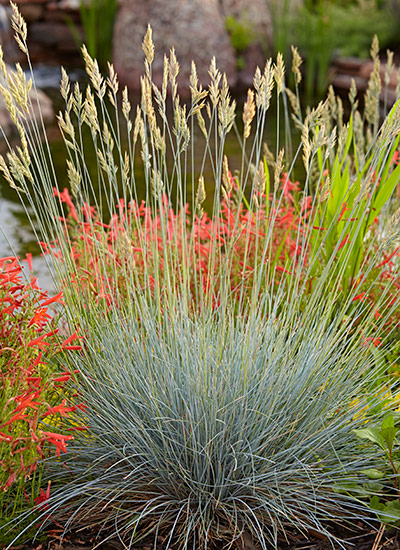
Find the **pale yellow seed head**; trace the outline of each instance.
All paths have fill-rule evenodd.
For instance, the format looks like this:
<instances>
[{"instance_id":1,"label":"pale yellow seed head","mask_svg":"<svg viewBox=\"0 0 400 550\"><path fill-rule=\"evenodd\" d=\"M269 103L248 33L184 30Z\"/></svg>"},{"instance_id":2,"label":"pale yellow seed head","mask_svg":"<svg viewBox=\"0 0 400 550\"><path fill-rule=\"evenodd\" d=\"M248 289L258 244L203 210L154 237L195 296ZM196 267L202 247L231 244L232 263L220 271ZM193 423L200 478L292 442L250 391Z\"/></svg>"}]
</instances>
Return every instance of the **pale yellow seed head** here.
<instances>
[{"instance_id":1,"label":"pale yellow seed head","mask_svg":"<svg viewBox=\"0 0 400 550\"><path fill-rule=\"evenodd\" d=\"M147 62L151 65L154 59L154 44L152 38L152 29L150 25L149 24L142 44L142 49L145 55Z\"/></svg>"},{"instance_id":2,"label":"pale yellow seed head","mask_svg":"<svg viewBox=\"0 0 400 550\"><path fill-rule=\"evenodd\" d=\"M131 105L128 98L128 90L126 86L125 86L122 93L122 110L124 118L128 121L129 121L129 117L131 109Z\"/></svg>"},{"instance_id":3,"label":"pale yellow seed head","mask_svg":"<svg viewBox=\"0 0 400 550\"><path fill-rule=\"evenodd\" d=\"M204 177L200 176L199 178L197 191L196 195L195 204L196 208L202 213L202 205L204 202L206 198L206 194L204 181Z\"/></svg>"},{"instance_id":4,"label":"pale yellow seed head","mask_svg":"<svg viewBox=\"0 0 400 550\"><path fill-rule=\"evenodd\" d=\"M68 103L68 98L70 91L70 81L67 73L64 68L65 67L61 67L61 71L62 75L61 79L60 88L61 95L66 103L67 101Z\"/></svg>"},{"instance_id":5,"label":"pale yellow seed head","mask_svg":"<svg viewBox=\"0 0 400 550\"><path fill-rule=\"evenodd\" d=\"M27 33L27 27L26 23L21 14L16 4L11 1L10 4L12 9L11 24L13 29L16 33L14 37L19 47L23 53L27 54L28 52L26 43Z\"/></svg>"},{"instance_id":6,"label":"pale yellow seed head","mask_svg":"<svg viewBox=\"0 0 400 550\"><path fill-rule=\"evenodd\" d=\"M108 65L109 75L106 81L107 84L113 96L115 96L118 92L119 84L117 75L114 68L113 64L112 64L108 62ZM115 107L114 99L113 97L112 103Z\"/></svg>"},{"instance_id":7,"label":"pale yellow seed head","mask_svg":"<svg viewBox=\"0 0 400 550\"><path fill-rule=\"evenodd\" d=\"M259 90L262 83L262 77L260 68L257 66L254 76L253 82L255 90L257 91Z\"/></svg>"},{"instance_id":8,"label":"pale yellow seed head","mask_svg":"<svg viewBox=\"0 0 400 550\"><path fill-rule=\"evenodd\" d=\"M391 76L394 70L394 66L393 61L394 52L389 50L387 50L387 61L385 71L385 85L387 86L389 85Z\"/></svg>"},{"instance_id":9,"label":"pale yellow seed head","mask_svg":"<svg viewBox=\"0 0 400 550\"><path fill-rule=\"evenodd\" d=\"M225 191L226 199L228 196L231 192L233 187L229 171L228 160L226 155L224 155L223 166L223 177L222 175L223 182L223 190Z\"/></svg>"},{"instance_id":10,"label":"pale yellow seed head","mask_svg":"<svg viewBox=\"0 0 400 550\"><path fill-rule=\"evenodd\" d=\"M0 43L0 71L4 79L8 78L7 77L7 73L6 66L4 60L3 53L3 49Z\"/></svg>"},{"instance_id":11,"label":"pale yellow seed head","mask_svg":"<svg viewBox=\"0 0 400 550\"><path fill-rule=\"evenodd\" d=\"M168 80L169 70L169 61L168 57L164 54L163 72L162 91L162 96L164 101L165 101L167 93Z\"/></svg>"},{"instance_id":12,"label":"pale yellow seed head","mask_svg":"<svg viewBox=\"0 0 400 550\"><path fill-rule=\"evenodd\" d=\"M375 34L372 41L370 52L371 57L374 61L377 59L379 52L379 41L377 35Z\"/></svg>"},{"instance_id":13,"label":"pale yellow seed head","mask_svg":"<svg viewBox=\"0 0 400 550\"><path fill-rule=\"evenodd\" d=\"M276 160L274 172L274 184L276 188L278 187L280 178L283 168L283 163L284 151L285 150L281 149L278 155L278 159ZM265 181L265 171L264 173L264 183Z\"/></svg>"},{"instance_id":14,"label":"pale yellow seed head","mask_svg":"<svg viewBox=\"0 0 400 550\"><path fill-rule=\"evenodd\" d=\"M67 159L66 161L67 165L67 174L68 178L71 188L72 196L75 198L79 190L81 183L81 174L80 172L71 161Z\"/></svg>"},{"instance_id":15,"label":"pale yellow seed head","mask_svg":"<svg viewBox=\"0 0 400 550\"><path fill-rule=\"evenodd\" d=\"M251 124L256 112L254 98L254 92L249 89L247 95L247 99L244 105L243 111L244 133L244 139L246 139L250 136L251 128Z\"/></svg>"},{"instance_id":16,"label":"pale yellow seed head","mask_svg":"<svg viewBox=\"0 0 400 550\"><path fill-rule=\"evenodd\" d=\"M277 56L277 61L275 66L274 67L274 76L277 87L277 91L278 95L283 92L282 91L284 86L285 70L284 62L282 53L279 52Z\"/></svg>"},{"instance_id":17,"label":"pale yellow seed head","mask_svg":"<svg viewBox=\"0 0 400 550\"><path fill-rule=\"evenodd\" d=\"M291 46L292 54L292 71L294 75L296 83L298 84L300 83L302 78L302 74L300 70L301 64L302 66L303 61L299 53L297 47Z\"/></svg>"},{"instance_id":18,"label":"pale yellow seed head","mask_svg":"<svg viewBox=\"0 0 400 550\"><path fill-rule=\"evenodd\" d=\"M352 78L351 81L351 85L349 93L349 100L353 110L357 109L358 105L357 94L357 89L356 84L354 78Z\"/></svg>"},{"instance_id":19,"label":"pale yellow seed head","mask_svg":"<svg viewBox=\"0 0 400 550\"><path fill-rule=\"evenodd\" d=\"M264 162L261 160L259 163L257 170L255 174L254 187L254 189L256 192L261 194L265 192L266 175L265 173ZM282 151L282 159L283 157L283 149Z\"/></svg>"}]
</instances>

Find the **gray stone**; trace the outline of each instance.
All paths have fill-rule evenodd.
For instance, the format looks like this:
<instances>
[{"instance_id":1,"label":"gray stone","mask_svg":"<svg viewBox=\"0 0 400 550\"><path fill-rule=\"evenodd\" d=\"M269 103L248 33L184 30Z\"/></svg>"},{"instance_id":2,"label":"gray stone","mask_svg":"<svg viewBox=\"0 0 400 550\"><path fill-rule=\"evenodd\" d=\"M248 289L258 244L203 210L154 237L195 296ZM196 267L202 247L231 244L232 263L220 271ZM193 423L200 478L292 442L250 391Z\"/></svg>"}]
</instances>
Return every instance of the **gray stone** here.
<instances>
[{"instance_id":1,"label":"gray stone","mask_svg":"<svg viewBox=\"0 0 400 550\"><path fill-rule=\"evenodd\" d=\"M156 52L153 67L153 75L155 83L160 84L162 79L164 53L168 53L171 47L175 47L181 69L179 81L187 87L189 80L191 61L195 61L200 82L206 86L209 82L208 68L212 57L216 56L217 65L222 72L226 72L230 84L234 86L236 79L236 64L235 55L225 26L225 22L218 0L168 0L167 4L164 0L125 0L117 16L114 32L113 61L121 82L134 90L140 89L140 76L144 72L143 57L141 50L142 41L149 23L152 27Z\"/></svg>"},{"instance_id":2,"label":"gray stone","mask_svg":"<svg viewBox=\"0 0 400 550\"><path fill-rule=\"evenodd\" d=\"M359 72L360 76L368 80L373 70L374 64L372 60L366 60L362 65ZM398 80L398 71L396 68L392 73L389 80L389 88L396 88ZM383 62L381 62L380 71L380 75L383 86L385 82L386 64Z\"/></svg>"},{"instance_id":3,"label":"gray stone","mask_svg":"<svg viewBox=\"0 0 400 550\"><path fill-rule=\"evenodd\" d=\"M63 10L74 10L79 11L81 3L81 0L61 0L59 3L59 8Z\"/></svg>"},{"instance_id":4,"label":"gray stone","mask_svg":"<svg viewBox=\"0 0 400 550\"><path fill-rule=\"evenodd\" d=\"M29 30L29 36L28 38L29 42L46 46L57 46L61 44L65 45L70 44L72 46L76 47L75 41L72 33L70 29L66 24L45 22L38 22L30 25Z\"/></svg>"},{"instance_id":5,"label":"gray stone","mask_svg":"<svg viewBox=\"0 0 400 550\"><path fill-rule=\"evenodd\" d=\"M221 0L222 12L225 17L229 16L233 16L245 25L249 25L256 38L260 39L265 41L272 37L272 25L270 12L266 0L253 0L249 2L249 0Z\"/></svg>"},{"instance_id":6,"label":"gray stone","mask_svg":"<svg viewBox=\"0 0 400 550\"><path fill-rule=\"evenodd\" d=\"M354 76L347 74L341 74L337 73L334 77L332 81L332 86L336 89L344 91L349 91L351 86L351 81L354 79L356 86L358 91L365 91L367 87L367 80L358 76Z\"/></svg>"},{"instance_id":7,"label":"gray stone","mask_svg":"<svg viewBox=\"0 0 400 550\"><path fill-rule=\"evenodd\" d=\"M21 4L19 7L20 12L26 21L28 23L37 21L41 19L44 13L44 6L41 4L32 4Z\"/></svg>"}]
</instances>

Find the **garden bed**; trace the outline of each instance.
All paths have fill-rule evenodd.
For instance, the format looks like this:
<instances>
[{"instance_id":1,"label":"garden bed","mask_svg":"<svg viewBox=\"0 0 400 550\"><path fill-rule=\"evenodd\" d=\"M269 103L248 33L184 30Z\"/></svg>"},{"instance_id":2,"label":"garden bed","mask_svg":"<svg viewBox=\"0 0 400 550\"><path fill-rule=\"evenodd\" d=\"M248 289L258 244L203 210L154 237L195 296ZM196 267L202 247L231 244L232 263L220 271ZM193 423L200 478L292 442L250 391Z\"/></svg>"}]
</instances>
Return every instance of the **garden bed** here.
<instances>
[{"instance_id":1,"label":"garden bed","mask_svg":"<svg viewBox=\"0 0 400 550\"><path fill-rule=\"evenodd\" d=\"M400 546L399 530L387 528L377 530L364 526L353 529L343 529L339 536L343 543L331 542L325 537L311 535L307 538L303 535L299 535L296 542L289 544L282 543L279 550L390 550L398 550ZM115 539L100 544L96 539L96 532L85 529L68 535L61 541L62 528L50 529L47 541L36 544L27 544L14 546L11 550L92 550L96 547L100 550L124 550L124 545ZM257 550L258 546L253 543L249 537L245 537L237 542L236 546L237 550ZM154 550L154 540L149 538L132 546L132 550ZM165 538L158 537L157 550L162 550L165 546ZM176 550L177 547L172 545L170 550ZM221 545L221 550L225 546Z\"/></svg>"}]
</instances>

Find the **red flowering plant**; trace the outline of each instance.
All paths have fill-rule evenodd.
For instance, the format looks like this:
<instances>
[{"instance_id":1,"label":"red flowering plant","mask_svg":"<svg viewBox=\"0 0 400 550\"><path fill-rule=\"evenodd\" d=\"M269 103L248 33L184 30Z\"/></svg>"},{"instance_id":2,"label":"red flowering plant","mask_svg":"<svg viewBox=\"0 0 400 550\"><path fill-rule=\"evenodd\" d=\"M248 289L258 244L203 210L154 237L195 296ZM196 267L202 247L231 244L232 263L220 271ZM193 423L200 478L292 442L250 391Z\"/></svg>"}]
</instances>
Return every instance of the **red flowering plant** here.
<instances>
[{"instance_id":1,"label":"red flowering plant","mask_svg":"<svg viewBox=\"0 0 400 550\"><path fill-rule=\"evenodd\" d=\"M143 291L149 289L152 296L165 284L165 275L173 282L175 291L181 291L186 284L188 304L195 310L211 301L215 304L228 277L228 292L237 301L248 297L256 282L258 262L268 262L270 266L268 275L264 274L262 285L272 284L279 285L282 276L290 275L290 265L304 253L298 237L310 208L310 198L304 199L300 210L296 206L296 195L300 183L291 181L287 174L283 174L280 181L281 199L271 207L272 195L266 200L267 189L257 192L252 199L257 206L250 206L246 199L242 200L238 180L227 171L224 178L224 196L217 216L210 216L200 207L192 217L188 204L174 213L170 199L164 193L160 208L153 209L142 202L120 200L109 223L104 223L96 209L85 204L79 209L66 189L53 191L67 211L64 221L74 268L69 270L67 288L72 282L79 293L86 292L92 302L105 304L106 308L117 304L120 296L127 296L127 288L135 276L134 285ZM56 242L52 246L44 245L44 251L62 260L62 247ZM156 274L162 274L164 281L156 280ZM268 258L264 255L268 248ZM260 169L264 178L265 171Z\"/></svg>"},{"instance_id":2,"label":"red flowering plant","mask_svg":"<svg viewBox=\"0 0 400 550\"><path fill-rule=\"evenodd\" d=\"M51 314L50 308L54 303L63 304L62 291L51 297L38 286L36 277L29 282L25 279L19 259L15 257L0 258L0 477L0 519L5 521L19 509L42 501L44 492L40 485L42 470L38 462L52 455L66 452L68 443L73 437L73 433L63 424L63 420L78 408L67 402L66 384L72 374L63 370L61 363L56 361L57 355L64 350L79 349L79 345L74 345L75 333L63 341L58 338L57 317ZM32 258L28 255L29 265Z\"/></svg>"}]
</instances>

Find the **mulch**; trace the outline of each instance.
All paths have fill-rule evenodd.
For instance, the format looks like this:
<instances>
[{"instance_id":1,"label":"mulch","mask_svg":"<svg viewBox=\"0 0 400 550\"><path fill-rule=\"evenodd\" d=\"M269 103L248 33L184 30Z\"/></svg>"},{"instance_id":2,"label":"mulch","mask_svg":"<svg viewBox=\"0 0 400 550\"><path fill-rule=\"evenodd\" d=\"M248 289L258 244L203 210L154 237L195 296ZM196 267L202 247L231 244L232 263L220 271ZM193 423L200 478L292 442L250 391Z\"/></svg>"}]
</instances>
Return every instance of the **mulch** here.
<instances>
[{"instance_id":1,"label":"mulch","mask_svg":"<svg viewBox=\"0 0 400 550\"><path fill-rule=\"evenodd\" d=\"M353 530L347 529L340 533L341 543L334 543L324 536L311 535L307 538L299 537L295 542L287 543L282 542L279 550L400 550L400 530L390 528L382 525L378 530L369 528ZM117 540L109 540L103 543L99 542L95 532L82 530L75 532L69 533L62 537L62 529L50 529L46 541L35 544L25 544L13 546L11 550L92 550L96 547L100 550L125 550L129 548ZM253 543L250 536L246 536L236 542L231 550L260 550L258 545ZM132 550L154 550L154 539L140 542L132 546ZM160 538L156 548L160 550L164 550L166 540ZM216 547L212 550L230 550L226 545L219 548ZM172 544L171 550L175 550Z\"/></svg>"}]
</instances>

